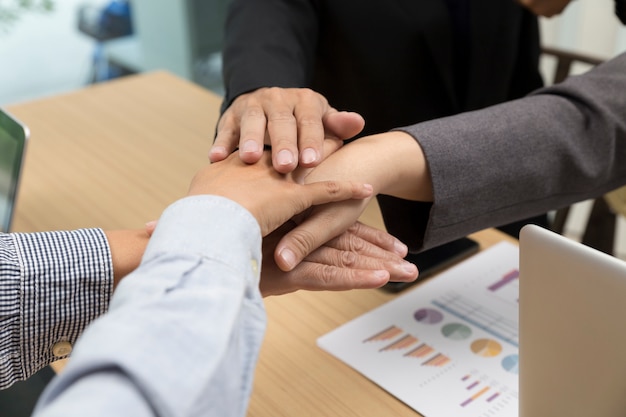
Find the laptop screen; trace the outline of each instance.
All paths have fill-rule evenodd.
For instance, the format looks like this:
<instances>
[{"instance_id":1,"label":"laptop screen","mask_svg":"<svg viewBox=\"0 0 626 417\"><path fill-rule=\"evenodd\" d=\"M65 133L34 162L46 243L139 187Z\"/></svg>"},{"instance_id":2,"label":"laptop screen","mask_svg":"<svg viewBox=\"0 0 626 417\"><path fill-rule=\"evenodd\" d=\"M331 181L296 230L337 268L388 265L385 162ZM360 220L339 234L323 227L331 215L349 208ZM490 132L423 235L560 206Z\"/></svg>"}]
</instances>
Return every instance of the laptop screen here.
<instances>
[{"instance_id":1,"label":"laptop screen","mask_svg":"<svg viewBox=\"0 0 626 417\"><path fill-rule=\"evenodd\" d=\"M28 134L27 129L2 109L0 109L0 232L7 232L10 226L15 202L21 168L25 144Z\"/></svg>"}]
</instances>

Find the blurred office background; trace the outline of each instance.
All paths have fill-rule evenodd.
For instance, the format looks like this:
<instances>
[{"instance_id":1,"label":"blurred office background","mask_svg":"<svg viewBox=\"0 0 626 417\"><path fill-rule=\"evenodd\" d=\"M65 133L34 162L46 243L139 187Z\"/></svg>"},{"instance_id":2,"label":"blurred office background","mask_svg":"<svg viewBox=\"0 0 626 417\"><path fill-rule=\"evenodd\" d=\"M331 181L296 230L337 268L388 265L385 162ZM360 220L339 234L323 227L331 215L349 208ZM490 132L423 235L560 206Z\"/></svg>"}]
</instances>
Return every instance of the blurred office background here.
<instances>
[{"instance_id":1,"label":"blurred office background","mask_svg":"<svg viewBox=\"0 0 626 417\"><path fill-rule=\"evenodd\" d=\"M74 90L94 81L107 79L106 68L102 67L103 62L111 64L114 70L121 68L128 72L141 72L162 68L198 83L218 93L222 93L220 48L222 36L222 24L228 0L130 0L133 34L100 42L98 38L78 29L79 11L99 11L115 2L107 0L38 0L53 2L53 11L24 11L16 19L7 21L0 12L0 106L30 100ZM572 2L561 16L541 20L543 46L554 47L604 60L626 50L626 29L614 16L614 0L577 0ZM565 234L577 240L582 234L591 206L591 202L583 202L575 206L567 220ZM626 221L620 216L617 227L616 254L626 259ZM556 63L554 57L546 56L542 61L542 70L547 84L553 79ZM591 65L573 64L572 73L581 73L589 69ZM20 0L0 0L0 9L16 2ZM83 19L94 18L93 14L83 13Z\"/></svg>"}]
</instances>

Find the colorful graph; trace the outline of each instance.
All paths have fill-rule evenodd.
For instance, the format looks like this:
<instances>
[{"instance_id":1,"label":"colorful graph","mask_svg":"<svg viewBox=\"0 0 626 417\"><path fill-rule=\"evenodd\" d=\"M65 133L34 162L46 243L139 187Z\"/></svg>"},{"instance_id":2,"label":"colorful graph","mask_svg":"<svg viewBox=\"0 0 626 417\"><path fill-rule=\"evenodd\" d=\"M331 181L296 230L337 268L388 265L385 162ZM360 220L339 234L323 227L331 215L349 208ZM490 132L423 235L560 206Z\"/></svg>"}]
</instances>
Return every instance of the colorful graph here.
<instances>
[{"instance_id":1,"label":"colorful graph","mask_svg":"<svg viewBox=\"0 0 626 417\"><path fill-rule=\"evenodd\" d=\"M463 408L464 407L468 405L472 402L480 397L488 391L489 391L489 387L484 387L471 396L460 404Z\"/></svg>"},{"instance_id":2,"label":"colorful graph","mask_svg":"<svg viewBox=\"0 0 626 417\"><path fill-rule=\"evenodd\" d=\"M444 336L449 339L456 340L463 340L469 338L473 332L469 326L459 323L449 323L442 327L441 331Z\"/></svg>"},{"instance_id":3,"label":"colorful graph","mask_svg":"<svg viewBox=\"0 0 626 417\"><path fill-rule=\"evenodd\" d=\"M423 360L420 366L441 367L446 365L452 361L448 356L436 351L433 347L423 342L414 348L413 346L419 343L418 337L405 332L399 327L392 325L364 340L362 343L388 341L392 340L392 342L387 344L377 351L382 352L391 352L410 349L401 356L411 358L419 358Z\"/></svg>"},{"instance_id":4,"label":"colorful graph","mask_svg":"<svg viewBox=\"0 0 626 417\"><path fill-rule=\"evenodd\" d=\"M513 354L507 356L503 358L502 363L502 367L507 371L515 374L519 374L519 357L517 354Z\"/></svg>"},{"instance_id":5,"label":"colorful graph","mask_svg":"<svg viewBox=\"0 0 626 417\"><path fill-rule=\"evenodd\" d=\"M414 318L419 322L425 324L436 324L442 321L444 316L440 311L433 309L427 308L423 308L418 310L414 314Z\"/></svg>"},{"instance_id":6,"label":"colorful graph","mask_svg":"<svg viewBox=\"0 0 626 417\"><path fill-rule=\"evenodd\" d=\"M426 356L434 352L434 349L430 346L426 344L421 344L421 345L405 354L404 356L421 358Z\"/></svg>"},{"instance_id":7,"label":"colorful graph","mask_svg":"<svg viewBox=\"0 0 626 417\"><path fill-rule=\"evenodd\" d=\"M502 351L502 346L497 341L490 339L478 339L471 343L470 347L473 353L480 356L485 357L493 357L499 355Z\"/></svg>"},{"instance_id":8,"label":"colorful graph","mask_svg":"<svg viewBox=\"0 0 626 417\"><path fill-rule=\"evenodd\" d=\"M405 336L396 341L389 345L379 350L382 351L386 351L404 349L409 347L418 342L417 338L407 333Z\"/></svg>"},{"instance_id":9,"label":"colorful graph","mask_svg":"<svg viewBox=\"0 0 626 417\"><path fill-rule=\"evenodd\" d=\"M421 364L424 366L432 366L439 367L443 366L447 364L451 361L449 357L440 353L439 353L428 360Z\"/></svg>"},{"instance_id":10,"label":"colorful graph","mask_svg":"<svg viewBox=\"0 0 626 417\"><path fill-rule=\"evenodd\" d=\"M484 386L480 379L469 380L472 379L472 376L468 374L461 378L461 382L469 382L469 384L464 388L468 391L478 390L468 398L460 403L460 407L465 407L474 401L486 394L489 395L485 399L486 402L492 402L502 394L491 386Z\"/></svg>"},{"instance_id":11,"label":"colorful graph","mask_svg":"<svg viewBox=\"0 0 626 417\"><path fill-rule=\"evenodd\" d=\"M506 285L512 282L513 282L519 278L519 272L516 268L503 276L500 280L494 283L488 287L488 290L494 292L500 289Z\"/></svg>"},{"instance_id":12,"label":"colorful graph","mask_svg":"<svg viewBox=\"0 0 626 417\"><path fill-rule=\"evenodd\" d=\"M518 348L519 341L518 338L518 324L516 320L501 315L487 308L483 305L473 300L463 296L453 291L449 291L437 299L432 301L435 306L489 333L497 338L505 341Z\"/></svg>"},{"instance_id":13,"label":"colorful graph","mask_svg":"<svg viewBox=\"0 0 626 417\"><path fill-rule=\"evenodd\" d=\"M363 341L363 343L376 341L380 341L389 340L394 338L403 333L403 330L393 325L384 330L370 337Z\"/></svg>"}]
</instances>

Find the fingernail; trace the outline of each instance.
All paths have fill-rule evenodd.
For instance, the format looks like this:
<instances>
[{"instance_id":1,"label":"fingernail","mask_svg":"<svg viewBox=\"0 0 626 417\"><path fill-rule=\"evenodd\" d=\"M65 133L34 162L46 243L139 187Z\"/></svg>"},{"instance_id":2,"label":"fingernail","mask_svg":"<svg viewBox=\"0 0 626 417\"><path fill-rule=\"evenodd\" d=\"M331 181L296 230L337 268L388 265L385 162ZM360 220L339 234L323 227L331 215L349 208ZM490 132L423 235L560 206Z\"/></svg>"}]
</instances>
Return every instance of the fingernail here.
<instances>
[{"instance_id":1,"label":"fingernail","mask_svg":"<svg viewBox=\"0 0 626 417\"><path fill-rule=\"evenodd\" d=\"M244 142L243 146L240 148L243 153L254 153L258 151L259 150L259 146L256 141L252 140L247 140L249 141Z\"/></svg>"},{"instance_id":2,"label":"fingernail","mask_svg":"<svg viewBox=\"0 0 626 417\"><path fill-rule=\"evenodd\" d=\"M283 260L287 266L289 270L293 269L296 265L296 257L294 253L289 249L285 248L279 253L279 255Z\"/></svg>"},{"instance_id":3,"label":"fingernail","mask_svg":"<svg viewBox=\"0 0 626 417\"><path fill-rule=\"evenodd\" d=\"M376 270L378 271L373 271L374 276L378 278L388 278L389 276L389 275L388 271L384 270Z\"/></svg>"},{"instance_id":4,"label":"fingernail","mask_svg":"<svg viewBox=\"0 0 626 417\"><path fill-rule=\"evenodd\" d=\"M226 154L226 148L222 146L213 146L210 150L209 155L222 155Z\"/></svg>"},{"instance_id":5,"label":"fingernail","mask_svg":"<svg viewBox=\"0 0 626 417\"><path fill-rule=\"evenodd\" d=\"M395 252L403 256L408 253L408 247L404 244L398 241L397 240L394 244L394 248Z\"/></svg>"},{"instance_id":6,"label":"fingernail","mask_svg":"<svg viewBox=\"0 0 626 417\"><path fill-rule=\"evenodd\" d=\"M401 265L402 270L410 274L413 274L417 272L417 267L413 263L407 262L403 262L402 267Z\"/></svg>"},{"instance_id":7,"label":"fingernail","mask_svg":"<svg viewBox=\"0 0 626 417\"><path fill-rule=\"evenodd\" d=\"M279 165L289 165L293 164L294 160L293 154L288 150L285 149L280 151L277 155L277 161Z\"/></svg>"},{"instance_id":8,"label":"fingernail","mask_svg":"<svg viewBox=\"0 0 626 417\"><path fill-rule=\"evenodd\" d=\"M317 159L317 152L312 148L306 148L306 149L302 151L302 154L301 159L303 163L308 164L315 162Z\"/></svg>"}]
</instances>

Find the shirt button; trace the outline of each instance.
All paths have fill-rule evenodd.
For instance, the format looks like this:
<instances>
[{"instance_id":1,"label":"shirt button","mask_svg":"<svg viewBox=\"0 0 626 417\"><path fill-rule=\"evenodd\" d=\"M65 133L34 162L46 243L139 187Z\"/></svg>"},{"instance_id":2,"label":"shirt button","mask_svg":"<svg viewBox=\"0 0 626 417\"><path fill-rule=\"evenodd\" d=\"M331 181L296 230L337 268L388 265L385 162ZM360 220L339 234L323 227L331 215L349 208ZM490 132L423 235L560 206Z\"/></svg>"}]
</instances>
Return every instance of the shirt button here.
<instances>
[{"instance_id":1,"label":"shirt button","mask_svg":"<svg viewBox=\"0 0 626 417\"><path fill-rule=\"evenodd\" d=\"M256 259L251 259L251 266L254 274L257 275L258 273L258 263Z\"/></svg>"},{"instance_id":2,"label":"shirt button","mask_svg":"<svg viewBox=\"0 0 626 417\"><path fill-rule=\"evenodd\" d=\"M59 357L66 356L70 354L72 350L72 346L70 342L66 341L62 341L55 343L52 348L52 352L54 356Z\"/></svg>"}]
</instances>

